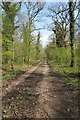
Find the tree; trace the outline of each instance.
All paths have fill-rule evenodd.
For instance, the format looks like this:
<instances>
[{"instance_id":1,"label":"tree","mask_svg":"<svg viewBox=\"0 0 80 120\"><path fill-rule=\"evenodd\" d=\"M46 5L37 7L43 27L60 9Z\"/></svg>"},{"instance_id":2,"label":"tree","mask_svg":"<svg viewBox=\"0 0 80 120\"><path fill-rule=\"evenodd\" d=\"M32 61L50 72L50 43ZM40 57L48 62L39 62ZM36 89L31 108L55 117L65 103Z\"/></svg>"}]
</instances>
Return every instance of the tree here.
<instances>
[{"instance_id":1,"label":"tree","mask_svg":"<svg viewBox=\"0 0 80 120\"><path fill-rule=\"evenodd\" d=\"M40 32L38 32L37 40L36 45L36 59L39 60L40 58Z\"/></svg>"},{"instance_id":2,"label":"tree","mask_svg":"<svg viewBox=\"0 0 80 120\"><path fill-rule=\"evenodd\" d=\"M30 53L28 55L28 50L30 46L28 46L29 44L29 30L27 24L25 27L24 24L22 30L23 28L23 38L24 50L24 56L23 60L24 58L24 63L28 63L29 62L28 58Z\"/></svg>"},{"instance_id":3,"label":"tree","mask_svg":"<svg viewBox=\"0 0 80 120\"><path fill-rule=\"evenodd\" d=\"M35 20L37 16L41 11L44 7L45 3L35 2L33 2L29 1L31 2L26 2L24 3L26 7L27 11L26 10L28 20L26 24L28 31L28 57L27 55L28 59L28 64L30 60L30 49L31 39L31 35L33 30L33 26L34 20Z\"/></svg>"},{"instance_id":4,"label":"tree","mask_svg":"<svg viewBox=\"0 0 80 120\"><path fill-rule=\"evenodd\" d=\"M53 22L52 23L50 29L55 33L56 37L56 43L58 47L62 46L60 47L64 46L66 49L66 40L65 40L68 30L69 21L68 6L66 3L59 3L58 5L57 3L57 7L55 4L51 4L51 6L49 6L48 10L50 11L50 15L47 16L51 17Z\"/></svg>"},{"instance_id":5,"label":"tree","mask_svg":"<svg viewBox=\"0 0 80 120\"><path fill-rule=\"evenodd\" d=\"M8 63L9 59L11 59L11 69L13 69L14 63L13 64L14 60L14 52L13 43L14 45L13 36L14 32L17 27L17 26L14 25L14 23L15 17L17 13L21 8L21 3L6 2L2 2L1 7L2 7L4 11L3 16L3 32L2 30L3 40L2 42L4 57L6 54L5 63Z\"/></svg>"},{"instance_id":6,"label":"tree","mask_svg":"<svg viewBox=\"0 0 80 120\"><path fill-rule=\"evenodd\" d=\"M73 67L74 65L74 22L75 24L74 17L74 5L73 1L70 1L69 4L69 9L70 23L70 40L71 54L71 60L70 67Z\"/></svg>"},{"instance_id":7,"label":"tree","mask_svg":"<svg viewBox=\"0 0 80 120\"><path fill-rule=\"evenodd\" d=\"M61 25L57 22L55 22L55 27L56 39L56 46L59 47L63 47L64 46L64 42L63 37Z\"/></svg>"},{"instance_id":8,"label":"tree","mask_svg":"<svg viewBox=\"0 0 80 120\"><path fill-rule=\"evenodd\" d=\"M68 35L70 31L70 42L69 40L71 51L71 61L70 66L73 67L74 65L74 61L75 63L74 58L74 36L76 32L74 29L78 20L77 19L79 15L80 9L79 10L79 5L78 3L77 5L77 0L76 1L76 2L73 2L73 0L68 2L70 3L69 4L61 3L57 4L57 7L56 5L54 6L52 4L50 8L49 6L50 15L48 15L52 18L53 22L51 27L52 31L56 34L56 42L59 44L61 40L62 45L60 46L64 45L65 49L66 47L66 42L67 44L66 38L65 40L67 33ZM75 12L76 10L76 14L74 14ZM57 24L55 24L56 22ZM55 26L57 25L57 27ZM56 6L56 9L55 7ZM60 29L57 29L58 28ZM59 33L61 34L58 34Z\"/></svg>"}]
</instances>

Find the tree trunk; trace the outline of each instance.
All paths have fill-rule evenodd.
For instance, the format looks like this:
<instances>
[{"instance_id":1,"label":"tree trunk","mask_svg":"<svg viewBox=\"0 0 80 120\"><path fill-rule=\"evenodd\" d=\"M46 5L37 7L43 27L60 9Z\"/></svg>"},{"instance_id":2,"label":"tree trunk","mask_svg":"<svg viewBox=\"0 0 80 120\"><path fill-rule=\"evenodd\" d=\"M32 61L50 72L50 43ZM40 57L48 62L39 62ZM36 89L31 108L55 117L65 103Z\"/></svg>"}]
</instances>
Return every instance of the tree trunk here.
<instances>
[{"instance_id":1,"label":"tree trunk","mask_svg":"<svg viewBox=\"0 0 80 120\"><path fill-rule=\"evenodd\" d=\"M79 70L78 74L78 78L80 79L80 27L79 25L78 27L78 70ZM79 13L78 20L78 24L80 25L80 11ZM80 81L79 79L78 82L78 86L80 89ZM79 5L79 9L80 7L80 1L78 3Z\"/></svg>"},{"instance_id":2,"label":"tree trunk","mask_svg":"<svg viewBox=\"0 0 80 120\"><path fill-rule=\"evenodd\" d=\"M15 69L14 68L14 42L12 37L12 53L11 66L11 70Z\"/></svg>"},{"instance_id":3,"label":"tree trunk","mask_svg":"<svg viewBox=\"0 0 80 120\"><path fill-rule=\"evenodd\" d=\"M29 65L30 59L30 47L31 41L29 39L29 43L28 48L29 46L28 51L28 60L27 61Z\"/></svg>"},{"instance_id":4,"label":"tree trunk","mask_svg":"<svg viewBox=\"0 0 80 120\"><path fill-rule=\"evenodd\" d=\"M70 40L71 54L71 60L70 67L73 67L74 65L74 5L73 1L71 2L69 2L69 9L70 23Z\"/></svg>"}]
</instances>

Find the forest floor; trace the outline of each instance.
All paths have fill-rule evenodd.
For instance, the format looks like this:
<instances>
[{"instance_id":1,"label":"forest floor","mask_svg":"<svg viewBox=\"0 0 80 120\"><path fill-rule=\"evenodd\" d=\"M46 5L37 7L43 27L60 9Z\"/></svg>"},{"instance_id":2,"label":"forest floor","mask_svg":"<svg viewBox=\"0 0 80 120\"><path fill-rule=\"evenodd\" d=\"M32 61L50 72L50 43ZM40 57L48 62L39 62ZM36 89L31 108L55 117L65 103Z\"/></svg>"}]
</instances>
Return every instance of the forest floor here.
<instances>
[{"instance_id":1,"label":"forest floor","mask_svg":"<svg viewBox=\"0 0 80 120\"><path fill-rule=\"evenodd\" d=\"M34 66L30 71L26 71L23 75L20 76L16 79L9 82L10 81L5 81L5 85L3 82L3 89L2 100L3 118L9 118L13 119L18 118L16 119L23 118L21 119L28 118L50 118L55 118L59 119L60 118L64 120L67 118L68 118L68 120L71 118L74 118L75 120L79 117L78 114L78 90L74 89L75 88L69 85L63 80L55 76L55 75L49 67L45 61L44 63L37 65L39 66Z\"/></svg>"}]
</instances>

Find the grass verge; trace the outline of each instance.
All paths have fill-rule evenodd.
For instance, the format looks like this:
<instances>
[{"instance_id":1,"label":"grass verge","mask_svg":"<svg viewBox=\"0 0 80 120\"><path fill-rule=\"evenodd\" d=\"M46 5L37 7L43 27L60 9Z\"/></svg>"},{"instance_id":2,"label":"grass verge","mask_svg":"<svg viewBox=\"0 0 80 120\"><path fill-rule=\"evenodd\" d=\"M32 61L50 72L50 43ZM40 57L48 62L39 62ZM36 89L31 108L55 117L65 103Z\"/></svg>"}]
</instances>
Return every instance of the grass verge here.
<instances>
[{"instance_id":1,"label":"grass verge","mask_svg":"<svg viewBox=\"0 0 80 120\"><path fill-rule=\"evenodd\" d=\"M79 82L79 74L78 67L76 66L73 67L65 66L62 64L64 63L60 64L58 62L54 61L48 61L48 63L54 73L55 76L59 77L67 82L67 84L71 84L70 85L75 87L76 89L80 89Z\"/></svg>"}]
</instances>

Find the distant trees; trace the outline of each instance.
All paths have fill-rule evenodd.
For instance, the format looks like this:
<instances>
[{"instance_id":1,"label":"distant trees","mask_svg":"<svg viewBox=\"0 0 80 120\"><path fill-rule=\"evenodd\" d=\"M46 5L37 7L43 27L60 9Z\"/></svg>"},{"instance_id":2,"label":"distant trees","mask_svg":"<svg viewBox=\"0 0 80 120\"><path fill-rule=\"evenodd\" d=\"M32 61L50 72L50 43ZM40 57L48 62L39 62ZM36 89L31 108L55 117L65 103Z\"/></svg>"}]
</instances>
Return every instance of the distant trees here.
<instances>
[{"instance_id":1,"label":"distant trees","mask_svg":"<svg viewBox=\"0 0 80 120\"><path fill-rule=\"evenodd\" d=\"M28 62L27 60L28 64L30 60L30 45L32 40L31 39L31 35L33 31L34 28L33 27L34 21L37 16L41 11L44 7L45 3L43 2L44 3L38 2L26 2L23 4L25 4L27 11L26 10L28 20L26 24L26 26L28 30L27 33L28 31L28 40L27 38L28 46L28 54L27 58L28 56Z\"/></svg>"}]
</instances>

